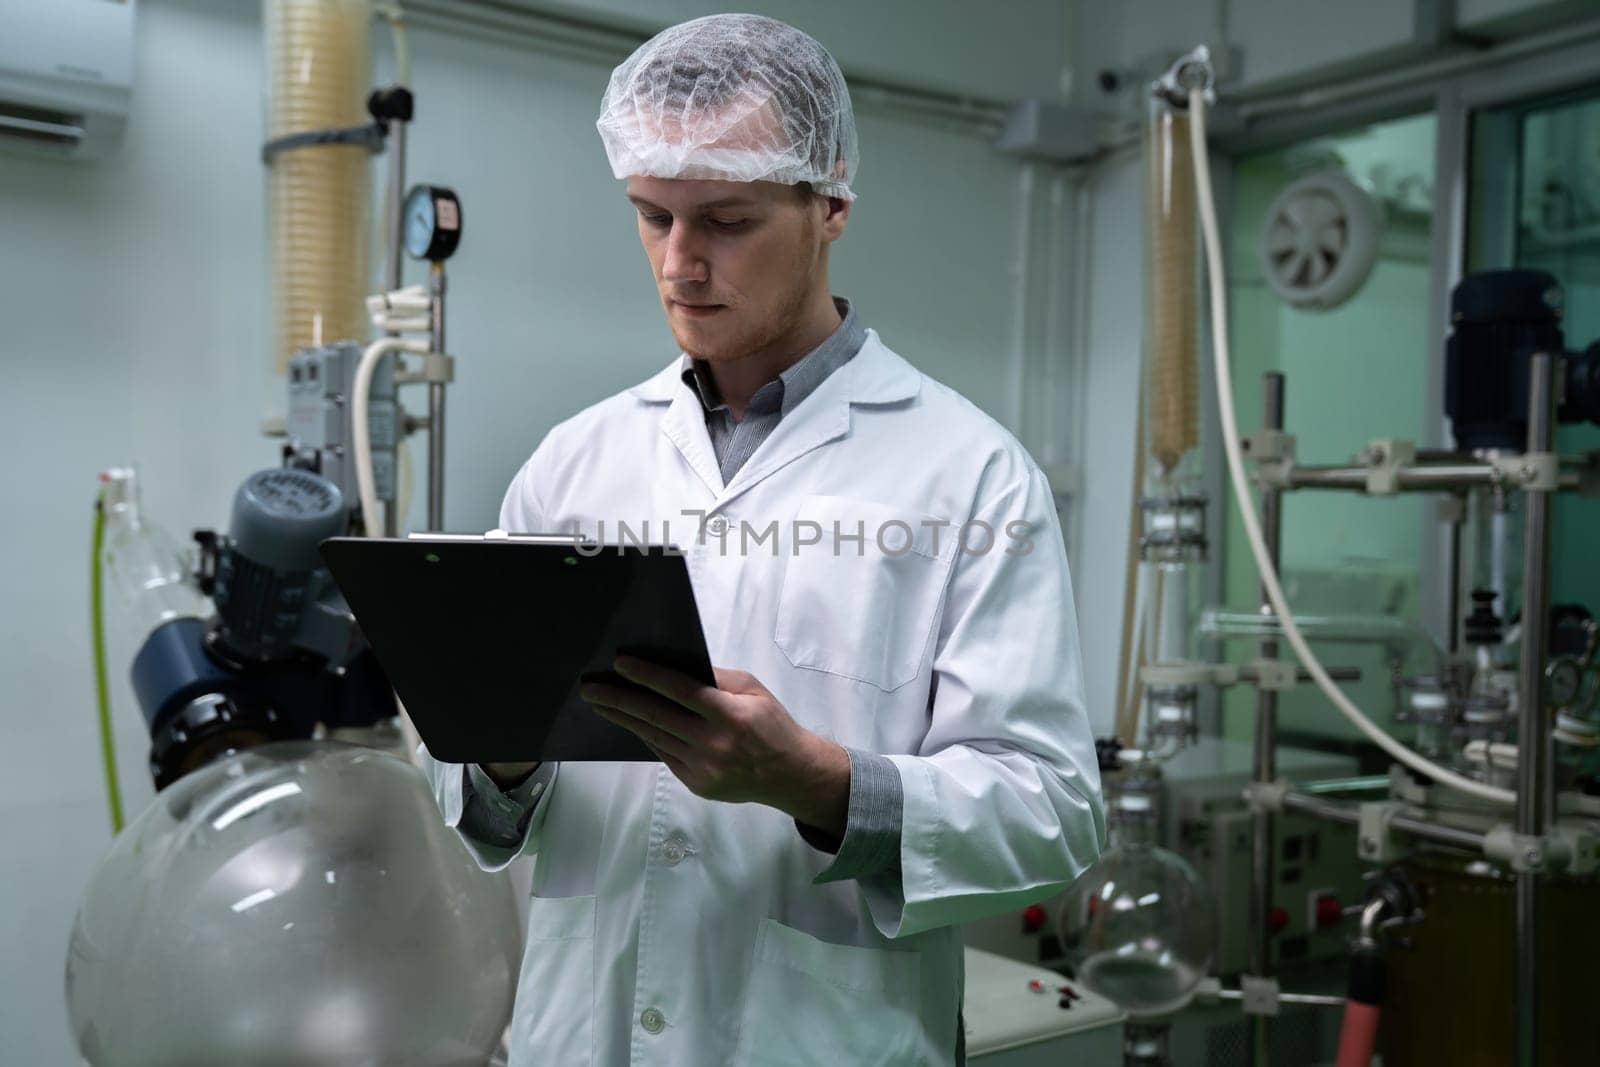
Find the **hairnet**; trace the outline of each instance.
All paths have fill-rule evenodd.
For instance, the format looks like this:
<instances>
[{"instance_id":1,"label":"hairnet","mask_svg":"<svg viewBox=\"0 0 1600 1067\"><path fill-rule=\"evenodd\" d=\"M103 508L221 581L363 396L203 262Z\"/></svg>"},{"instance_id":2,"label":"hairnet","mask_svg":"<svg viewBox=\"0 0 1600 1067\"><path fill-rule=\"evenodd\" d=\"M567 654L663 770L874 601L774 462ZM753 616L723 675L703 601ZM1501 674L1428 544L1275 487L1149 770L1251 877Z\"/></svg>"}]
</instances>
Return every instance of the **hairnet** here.
<instances>
[{"instance_id":1,"label":"hairnet","mask_svg":"<svg viewBox=\"0 0 1600 1067\"><path fill-rule=\"evenodd\" d=\"M674 25L645 43L613 71L597 123L614 175L810 184L823 195L855 199L849 185L859 164L857 135L849 94L842 74L830 54L812 37L785 23L754 15L725 13Z\"/></svg>"}]
</instances>

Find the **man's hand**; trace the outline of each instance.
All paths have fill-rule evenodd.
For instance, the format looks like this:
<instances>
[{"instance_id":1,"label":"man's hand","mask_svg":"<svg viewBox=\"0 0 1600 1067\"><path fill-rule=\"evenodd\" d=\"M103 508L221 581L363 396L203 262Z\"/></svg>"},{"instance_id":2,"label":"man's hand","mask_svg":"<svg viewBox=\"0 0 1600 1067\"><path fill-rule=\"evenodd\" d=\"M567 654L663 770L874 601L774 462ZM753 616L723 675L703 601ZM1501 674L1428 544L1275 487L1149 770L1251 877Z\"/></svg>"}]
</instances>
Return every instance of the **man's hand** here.
<instances>
[{"instance_id":1,"label":"man's hand","mask_svg":"<svg viewBox=\"0 0 1600 1067\"><path fill-rule=\"evenodd\" d=\"M841 838L845 832L850 782L849 756L841 746L799 725L773 695L754 676L742 671L715 669L716 686L707 686L677 671L624 656L617 659L615 669L645 692L601 683L585 683L579 694L603 717L637 735L693 793L711 800L762 803L785 812L803 823Z\"/></svg>"}]
</instances>

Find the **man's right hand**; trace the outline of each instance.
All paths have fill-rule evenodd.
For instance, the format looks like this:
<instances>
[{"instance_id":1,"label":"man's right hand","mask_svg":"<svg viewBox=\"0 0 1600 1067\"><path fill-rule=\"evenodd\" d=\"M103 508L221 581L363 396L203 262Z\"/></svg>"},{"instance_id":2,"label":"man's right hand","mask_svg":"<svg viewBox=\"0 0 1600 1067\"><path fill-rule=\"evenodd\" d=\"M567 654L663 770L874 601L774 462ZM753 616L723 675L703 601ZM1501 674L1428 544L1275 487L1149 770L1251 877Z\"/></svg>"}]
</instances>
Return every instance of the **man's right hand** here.
<instances>
[{"instance_id":1,"label":"man's right hand","mask_svg":"<svg viewBox=\"0 0 1600 1067\"><path fill-rule=\"evenodd\" d=\"M481 764L482 769L502 791L508 791L521 784L540 766L540 762L520 762L518 763L497 763Z\"/></svg>"}]
</instances>

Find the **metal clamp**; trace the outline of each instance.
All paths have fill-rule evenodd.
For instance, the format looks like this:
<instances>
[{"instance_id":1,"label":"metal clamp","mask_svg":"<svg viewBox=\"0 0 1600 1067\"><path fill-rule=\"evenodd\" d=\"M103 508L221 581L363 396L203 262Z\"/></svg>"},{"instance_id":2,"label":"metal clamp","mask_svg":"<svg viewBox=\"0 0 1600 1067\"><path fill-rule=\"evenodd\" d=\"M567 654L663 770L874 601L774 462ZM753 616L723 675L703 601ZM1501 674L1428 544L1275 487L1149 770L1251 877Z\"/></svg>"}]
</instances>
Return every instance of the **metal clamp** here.
<instances>
[{"instance_id":1,"label":"metal clamp","mask_svg":"<svg viewBox=\"0 0 1600 1067\"><path fill-rule=\"evenodd\" d=\"M1390 821L1396 813L1397 805L1387 801L1362 802L1358 807L1358 854L1360 858L1371 862L1386 863L1398 858L1400 854L1390 828Z\"/></svg>"},{"instance_id":2,"label":"metal clamp","mask_svg":"<svg viewBox=\"0 0 1600 1067\"><path fill-rule=\"evenodd\" d=\"M1490 457L1489 463L1498 475L1506 481L1527 491L1553 492L1558 488L1560 479L1559 457L1556 453L1546 452Z\"/></svg>"},{"instance_id":3,"label":"metal clamp","mask_svg":"<svg viewBox=\"0 0 1600 1067\"><path fill-rule=\"evenodd\" d=\"M1292 660L1266 659L1258 658L1247 664L1247 675L1258 689L1264 691L1282 691L1292 689L1297 683L1299 676L1298 662Z\"/></svg>"},{"instance_id":4,"label":"metal clamp","mask_svg":"<svg viewBox=\"0 0 1600 1067\"><path fill-rule=\"evenodd\" d=\"M396 374L395 379L398 384L435 383L449 384L454 381L454 357L441 353L422 353L422 365L420 369L407 371Z\"/></svg>"},{"instance_id":5,"label":"metal clamp","mask_svg":"<svg viewBox=\"0 0 1600 1067\"><path fill-rule=\"evenodd\" d=\"M1366 492L1371 495L1391 495L1399 491L1399 479L1401 468L1416 464L1416 444L1412 441L1389 438L1371 440L1362 454L1368 466L1366 485Z\"/></svg>"},{"instance_id":6,"label":"metal clamp","mask_svg":"<svg viewBox=\"0 0 1600 1067\"><path fill-rule=\"evenodd\" d=\"M1248 975L1240 975L1240 991L1243 1011L1247 1014L1269 1016L1279 1015L1280 1001L1280 988L1276 978Z\"/></svg>"},{"instance_id":7,"label":"metal clamp","mask_svg":"<svg viewBox=\"0 0 1600 1067\"><path fill-rule=\"evenodd\" d=\"M1241 437L1240 442L1241 448L1246 457L1261 463L1294 460L1296 452L1296 437L1281 430L1264 429Z\"/></svg>"},{"instance_id":8,"label":"metal clamp","mask_svg":"<svg viewBox=\"0 0 1600 1067\"><path fill-rule=\"evenodd\" d=\"M1276 814L1283 812L1284 800L1290 788L1289 782L1281 780L1269 782L1248 782L1243 791L1243 796L1253 814Z\"/></svg>"},{"instance_id":9,"label":"metal clamp","mask_svg":"<svg viewBox=\"0 0 1600 1067\"><path fill-rule=\"evenodd\" d=\"M264 143L261 150L262 162L269 163L281 152L307 147L322 145L349 145L365 147L375 153L383 148L387 131L385 126L375 122L358 126L310 130L278 137Z\"/></svg>"},{"instance_id":10,"label":"metal clamp","mask_svg":"<svg viewBox=\"0 0 1600 1067\"><path fill-rule=\"evenodd\" d=\"M1510 824L1501 824L1493 828L1485 835L1484 844L1485 855L1506 865L1516 872L1537 872L1546 868L1551 858L1544 839L1538 836L1516 833Z\"/></svg>"}]
</instances>

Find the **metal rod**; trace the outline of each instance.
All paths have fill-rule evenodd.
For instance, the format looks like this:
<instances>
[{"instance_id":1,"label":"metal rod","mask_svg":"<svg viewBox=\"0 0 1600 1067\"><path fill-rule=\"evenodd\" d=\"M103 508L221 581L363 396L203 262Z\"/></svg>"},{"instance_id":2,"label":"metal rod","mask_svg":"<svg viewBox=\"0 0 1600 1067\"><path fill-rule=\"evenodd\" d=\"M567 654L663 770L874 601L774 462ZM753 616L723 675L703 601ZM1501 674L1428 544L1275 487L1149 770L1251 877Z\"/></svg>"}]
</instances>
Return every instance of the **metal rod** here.
<instances>
[{"instance_id":1,"label":"metal rod","mask_svg":"<svg viewBox=\"0 0 1600 1067\"><path fill-rule=\"evenodd\" d=\"M430 382L428 386L429 429L428 448L427 511L428 530L437 532L443 530L445 397L443 382ZM446 279L442 261L430 264L429 287L431 298L432 324L430 350L438 355L445 352L445 303Z\"/></svg>"},{"instance_id":2,"label":"metal rod","mask_svg":"<svg viewBox=\"0 0 1600 1067\"><path fill-rule=\"evenodd\" d=\"M1443 824L1433 823L1403 815L1394 815L1388 820L1391 830L1434 843L1459 847L1477 853L1484 852L1485 834Z\"/></svg>"},{"instance_id":3,"label":"metal rod","mask_svg":"<svg viewBox=\"0 0 1600 1067\"><path fill-rule=\"evenodd\" d=\"M1299 788L1305 793L1313 795L1371 792L1387 790L1391 783L1391 777L1387 774L1329 779L1304 783Z\"/></svg>"},{"instance_id":4,"label":"metal rod","mask_svg":"<svg viewBox=\"0 0 1600 1067\"><path fill-rule=\"evenodd\" d=\"M1518 834L1539 837L1547 830L1553 801L1548 729L1543 706L1543 678L1548 610L1548 560L1551 504L1549 492L1536 491L1525 494L1524 561L1519 688L1518 763L1516 826ZM1515 898L1516 992L1516 1064L1531 1067L1538 1062L1538 996L1537 911L1538 871L1522 870L1517 873ZM1528 452L1548 452L1552 444L1553 359L1548 353L1537 353L1530 359L1529 382Z\"/></svg>"},{"instance_id":5,"label":"metal rod","mask_svg":"<svg viewBox=\"0 0 1600 1067\"><path fill-rule=\"evenodd\" d=\"M1311 1005L1333 1007L1344 1007L1347 999L1336 995L1280 992L1277 999L1282 1003ZM1218 999L1230 1001L1241 1001L1245 998L1242 990L1229 988L1220 988L1217 993Z\"/></svg>"},{"instance_id":6,"label":"metal rod","mask_svg":"<svg viewBox=\"0 0 1600 1067\"><path fill-rule=\"evenodd\" d=\"M1504 474L1489 464L1467 464L1423 465L1399 467L1395 473L1397 490L1433 492L1479 486L1506 486L1517 488ZM1365 466L1309 465L1295 464L1287 473L1290 489L1325 489L1365 491L1371 468ZM1558 475L1560 489L1574 490L1580 487L1580 476L1576 470L1564 469Z\"/></svg>"},{"instance_id":7,"label":"metal rod","mask_svg":"<svg viewBox=\"0 0 1600 1067\"><path fill-rule=\"evenodd\" d=\"M1397 814L1390 817L1388 824L1391 831L1431 843L1464 849L1475 854L1484 853L1485 834L1474 831ZM1285 792L1281 805L1284 809L1327 821L1356 826L1360 820L1358 809L1305 793L1297 792Z\"/></svg>"},{"instance_id":8,"label":"metal rod","mask_svg":"<svg viewBox=\"0 0 1600 1067\"><path fill-rule=\"evenodd\" d=\"M1288 792L1283 795L1282 804L1285 811L1293 811L1327 821L1352 825L1359 824L1359 812L1354 808L1301 793Z\"/></svg>"},{"instance_id":9,"label":"metal rod","mask_svg":"<svg viewBox=\"0 0 1600 1067\"><path fill-rule=\"evenodd\" d=\"M1326 668L1327 675L1335 681L1356 682L1362 679L1362 669L1353 667ZM1261 671L1245 664L1238 669L1238 676L1241 681L1253 682L1260 680ZM1310 672L1303 669L1297 669L1295 675L1297 682L1308 682L1312 680Z\"/></svg>"},{"instance_id":10,"label":"metal rod","mask_svg":"<svg viewBox=\"0 0 1600 1067\"><path fill-rule=\"evenodd\" d=\"M1267 921L1272 901L1275 818L1270 811L1258 810L1252 816L1249 967L1251 976L1266 977L1271 975L1271 930ZM1257 691L1252 775L1257 783L1270 783L1276 778L1275 743L1276 691L1263 688ZM1281 491L1263 486L1260 496L1261 528L1272 568L1278 569L1280 561L1281 517ZM1285 376L1279 372L1267 372L1263 377L1263 424L1267 430L1282 431L1284 424ZM1267 1067L1269 1060L1269 1018L1259 1014L1251 1016L1251 1062L1257 1067ZM1262 660L1274 660L1278 654L1278 642L1271 637L1262 640L1258 650ZM1260 614L1270 616L1273 612L1264 582L1260 592Z\"/></svg>"},{"instance_id":11,"label":"metal rod","mask_svg":"<svg viewBox=\"0 0 1600 1067\"><path fill-rule=\"evenodd\" d=\"M403 286L403 237L402 233L406 172L407 122L397 119L391 119L389 125L387 138L390 152L387 199L385 216L387 261L385 265L385 281L389 291L397 290ZM402 516L398 515L398 490L395 499L390 501L383 508L383 534L388 537L397 537ZM395 441L397 448L402 435L397 432ZM390 337L397 334L393 331L389 331Z\"/></svg>"}]
</instances>

